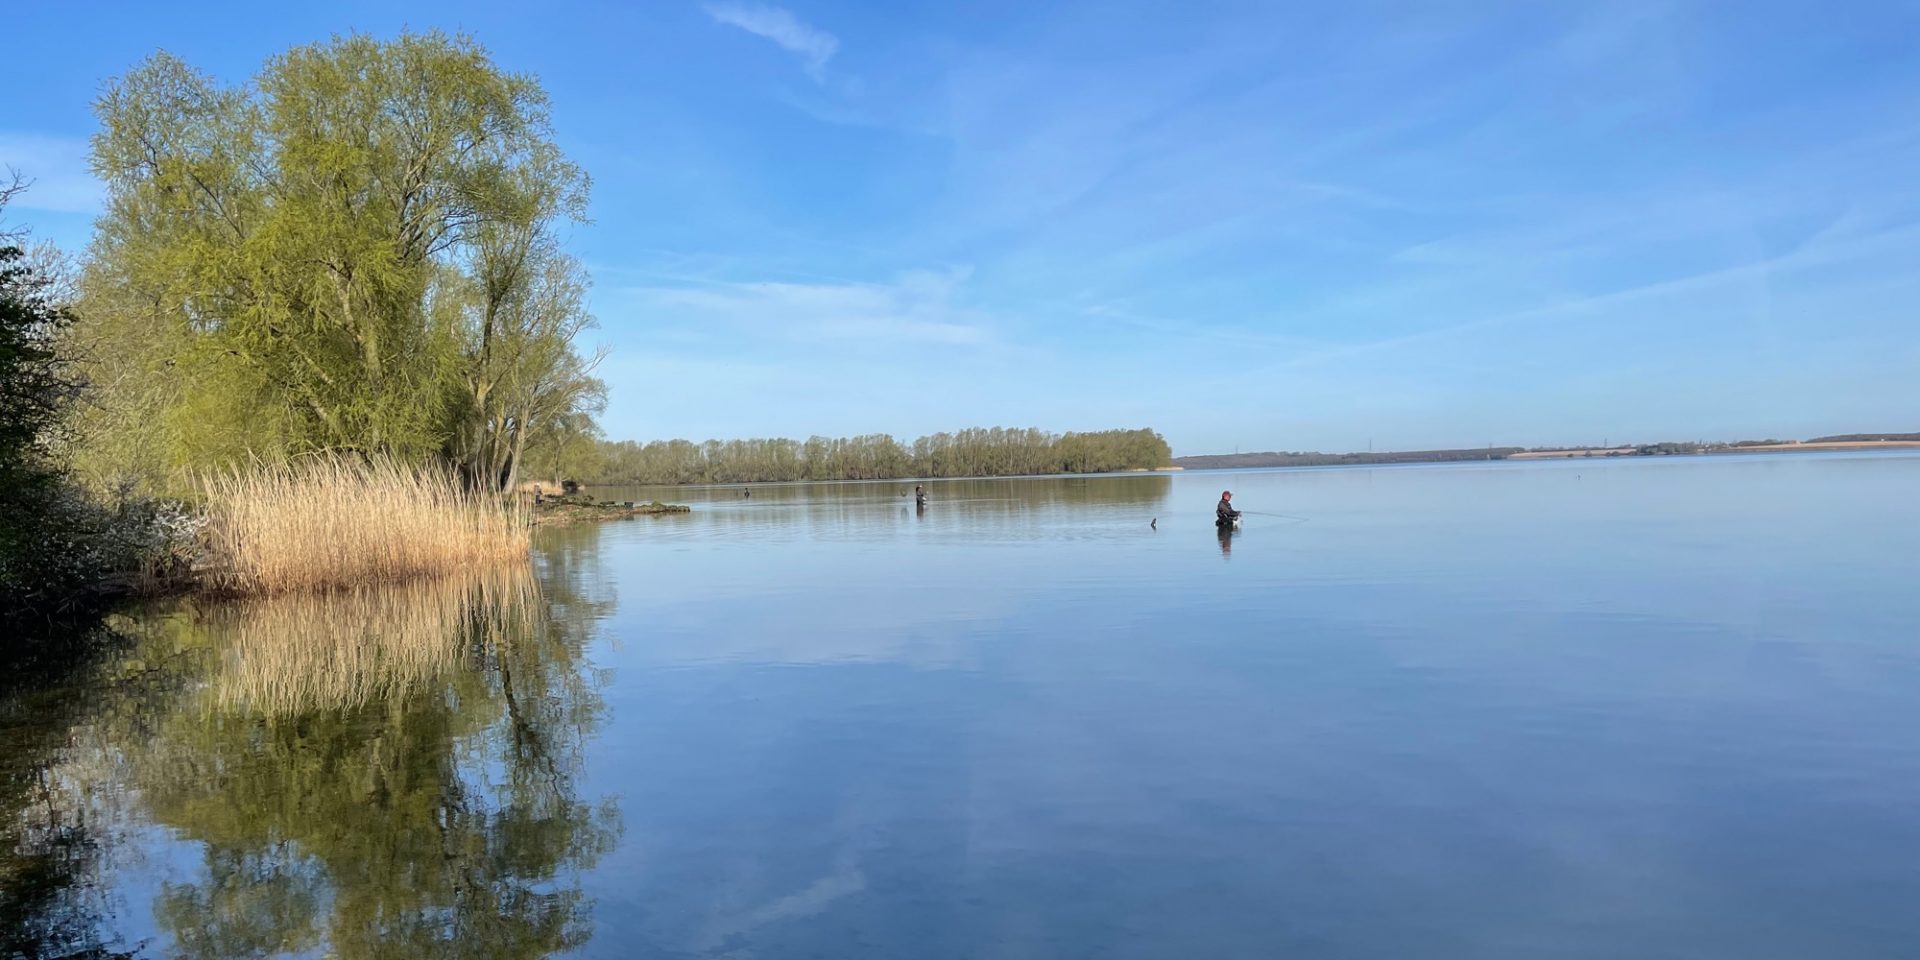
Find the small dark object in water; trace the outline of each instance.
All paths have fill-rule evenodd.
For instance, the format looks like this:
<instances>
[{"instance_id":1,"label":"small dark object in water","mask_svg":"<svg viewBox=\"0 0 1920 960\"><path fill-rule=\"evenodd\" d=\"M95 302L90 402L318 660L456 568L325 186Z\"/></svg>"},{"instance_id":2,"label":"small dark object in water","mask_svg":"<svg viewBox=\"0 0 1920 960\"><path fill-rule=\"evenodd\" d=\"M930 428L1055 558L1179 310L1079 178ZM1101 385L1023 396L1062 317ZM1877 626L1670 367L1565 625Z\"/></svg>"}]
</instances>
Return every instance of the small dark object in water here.
<instances>
[{"instance_id":1,"label":"small dark object in water","mask_svg":"<svg viewBox=\"0 0 1920 960\"><path fill-rule=\"evenodd\" d=\"M1157 517L1150 522L1150 527L1157 530Z\"/></svg>"}]
</instances>

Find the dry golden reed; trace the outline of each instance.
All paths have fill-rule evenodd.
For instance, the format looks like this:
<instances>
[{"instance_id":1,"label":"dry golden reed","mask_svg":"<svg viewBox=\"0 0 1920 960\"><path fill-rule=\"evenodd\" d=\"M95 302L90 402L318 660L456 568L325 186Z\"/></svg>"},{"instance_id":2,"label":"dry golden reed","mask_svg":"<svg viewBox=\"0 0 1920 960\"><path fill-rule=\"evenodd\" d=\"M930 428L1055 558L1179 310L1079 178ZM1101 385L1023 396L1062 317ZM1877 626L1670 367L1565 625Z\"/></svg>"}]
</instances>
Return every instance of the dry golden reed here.
<instances>
[{"instance_id":1,"label":"dry golden reed","mask_svg":"<svg viewBox=\"0 0 1920 960\"><path fill-rule=\"evenodd\" d=\"M472 566L528 558L530 520L524 500L469 492L449 472L401 465L389 460L331 456L306 459L285 466L255 466L211 476L203 483L209 522L204 533L210 567L205 586L219 592L254 593L325 590L436 575Z\"/></svg>"},{"instance_id":2,"label":"dry golden reed","mask_svg":"<svg viewBox=\"0 0 1920 960\"><path fill-rule=\"evenodd\" d=\"M349 708L422 691L485 650L536 629L543 611L530 568L515 564L462 575L316 594L292 594L222 604L208 611L202 622L222 653L212 692L223 706L269 716L294 716L318 710Z\"/></svg>"}]
</instances>

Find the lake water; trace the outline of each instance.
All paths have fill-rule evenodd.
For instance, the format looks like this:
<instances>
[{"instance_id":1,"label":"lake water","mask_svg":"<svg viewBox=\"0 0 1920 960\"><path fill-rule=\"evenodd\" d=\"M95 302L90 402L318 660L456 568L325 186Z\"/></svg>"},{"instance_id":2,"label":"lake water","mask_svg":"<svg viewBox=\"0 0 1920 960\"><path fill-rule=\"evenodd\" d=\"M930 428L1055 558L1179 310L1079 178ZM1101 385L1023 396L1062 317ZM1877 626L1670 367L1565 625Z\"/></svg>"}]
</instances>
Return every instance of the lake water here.
<instances>
[{"instance_id":1,"label":"lake water","mask_svg":"<svg viewBox=\"0 0 1920 960\"><path fill-rule=\"evenodd\" d=\"M1881 453L1515 463L929 483L933 503L916 512L898 482L599 492L692 503L693 514L540 531L535 571L346 597L160 608L120 619L127 642L66 675L15 677L1 711L0 920L15 951L105 947L142 956L412 956L1086 958L1893 958L1920 952L1920 456ZM1210 514L1223 486L1249 514L1239 534L1221 539Z\"/></svg>"}]
</instances>

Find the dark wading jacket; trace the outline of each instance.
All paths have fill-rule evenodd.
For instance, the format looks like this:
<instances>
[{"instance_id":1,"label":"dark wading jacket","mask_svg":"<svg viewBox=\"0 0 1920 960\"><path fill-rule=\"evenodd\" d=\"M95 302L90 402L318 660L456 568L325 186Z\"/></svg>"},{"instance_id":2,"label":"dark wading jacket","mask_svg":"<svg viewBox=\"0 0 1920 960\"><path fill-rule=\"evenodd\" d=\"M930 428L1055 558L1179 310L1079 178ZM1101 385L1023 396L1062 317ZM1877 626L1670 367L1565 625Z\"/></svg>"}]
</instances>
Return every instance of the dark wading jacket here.
<instances>
[{"instance_id":1,"label":"dark wading jacket","mask_svg":"<svg viewBox=\"0 0 1920 960\"><path fill-rule=\"evenodd\" d=\"M1216 508L1216 523L1228 523L1240 516L1240 512L1232 507L1228 499L1222 497Z\"/></svg>"}]
</instances>

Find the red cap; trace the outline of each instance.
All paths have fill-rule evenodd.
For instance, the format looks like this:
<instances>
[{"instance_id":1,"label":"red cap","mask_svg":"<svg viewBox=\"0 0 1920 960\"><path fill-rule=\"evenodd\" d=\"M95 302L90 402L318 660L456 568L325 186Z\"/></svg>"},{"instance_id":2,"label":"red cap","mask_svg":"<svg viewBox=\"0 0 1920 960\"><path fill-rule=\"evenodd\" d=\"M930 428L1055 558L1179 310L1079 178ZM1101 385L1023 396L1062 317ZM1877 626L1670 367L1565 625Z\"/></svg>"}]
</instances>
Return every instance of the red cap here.
<instances>
[{"instance_id":1,"label":"red cap","mask_svg":"<svg viewBox=\"0 0 1920 960\"><path fill-rule=\"evenodd\" d=\"M1231 491L1223 491L1222 496L1224 498L1231 498Z\"/></svg>"}]
</instances>

